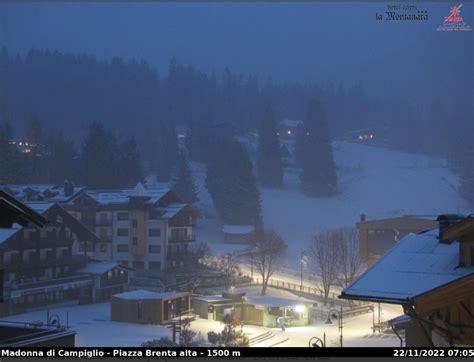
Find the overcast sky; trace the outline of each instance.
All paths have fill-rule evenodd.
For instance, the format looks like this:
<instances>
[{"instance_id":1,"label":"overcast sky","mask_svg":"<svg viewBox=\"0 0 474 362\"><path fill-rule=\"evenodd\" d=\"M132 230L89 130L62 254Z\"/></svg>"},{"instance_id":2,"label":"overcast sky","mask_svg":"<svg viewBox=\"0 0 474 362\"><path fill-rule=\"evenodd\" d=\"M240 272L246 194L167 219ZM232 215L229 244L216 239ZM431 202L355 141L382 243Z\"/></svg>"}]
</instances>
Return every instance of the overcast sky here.
<instances>
[{"instance_id":1,"label":"overcast sky","mask_svg":"<svg viewBox=\"0 0 474 362\"><path fill-rule=\"evenodd\" d=\"M418 77L420 60L428 48L436 47L437 42L450 36L455 42L467 35L437 32L436 28L454 3L426 4L414 3L419 9L428 11L429 21L375 21L375 13L386 13L388 3L367 4L358 2L346 3L217 3L55 3L0 3L0 44L6 45L10 53L24 53L32 47L55 49L92 54L102 58L114 56L143 58L156 67L162 76L166 72L170 57L176 55L179 61L195 64L200 69L220 73L226 65L239 72L259 74L262 80L271 75L275 80L306 80L363 82L369 85L377 84L381 93L388 92L395 87L406 87L406 81ZM468 24L474 27L473 4L468 2L461 10ZM452 54L459 57L464 54Z\"/></svg>"}]
</instances>

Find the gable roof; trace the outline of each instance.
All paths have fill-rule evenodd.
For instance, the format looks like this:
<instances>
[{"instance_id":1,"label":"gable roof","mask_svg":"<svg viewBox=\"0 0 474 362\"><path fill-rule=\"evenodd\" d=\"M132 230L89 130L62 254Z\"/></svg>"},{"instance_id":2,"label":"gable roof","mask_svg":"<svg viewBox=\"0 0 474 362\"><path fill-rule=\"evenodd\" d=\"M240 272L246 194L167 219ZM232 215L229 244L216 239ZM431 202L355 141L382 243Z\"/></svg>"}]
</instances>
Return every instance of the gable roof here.
<instances>
[{"instance_id":1,"label":"gable roof","mask_svg":"<svg viewBox=\"0 0 474 362\"><path fill-rule=\"evenodd\" d=\"M14 197L2 190L0 190L0 227L11 228L14 223L24 226L28 225L30 222L42 228L48 221L41 215Z\"/></svg>"},{"instance_id":2,"label":"gable roof","mask_svg":"<svg viewBox=\"0 0 474 362\"><path fill-rule=\"evenodd\" d=\"M439 242L437 228L419 234L406 236L356 280L341 292L340 298L373 301L400 304L408 302L417 296L456 280L474 274L474 267L459 267L459 243L443 244Z\"/></svg>"},{"instance_id":3,"label":"gable roof","mask_svg":"<svg viewBox=\"0 0 474 362\"><path fill-rule=\"evenodd\" d=\"M65 195L63 185L49 184L6 184L1 186L0 186L3 190L8 192L19 200L26 201L33 201L29 198L33 196L38 198L38 201L61 202L66 202L73 198L85 188L84 186L73 186L71 195Z\"/></svg>"},{"instance_id":4,"label":"gable roof","mask_svg":"<svg viewBox=\"0 0 474 362\"><path fill-rule=\"evenodd\" d=\"M117 267L124 269L131 270L131 269L118 263L112 262L89 262L86 266L78 270L77 272L83 274L89 274L100 275L105 273L112 269L116 268Z\"/></svg>"}]
</instances>

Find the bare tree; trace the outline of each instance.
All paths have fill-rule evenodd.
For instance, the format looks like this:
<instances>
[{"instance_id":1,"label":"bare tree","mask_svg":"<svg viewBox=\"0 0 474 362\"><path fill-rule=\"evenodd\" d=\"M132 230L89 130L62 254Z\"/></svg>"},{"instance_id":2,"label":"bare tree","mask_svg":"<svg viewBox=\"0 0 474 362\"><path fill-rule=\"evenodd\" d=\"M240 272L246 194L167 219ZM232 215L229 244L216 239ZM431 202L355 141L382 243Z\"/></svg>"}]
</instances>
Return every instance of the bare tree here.
<instances>
[{"instance_id":1,"label":"bare tree","mask_svg":"<svg viewBox=\"0 0 474 362\"><path fill-rule=\"evenodd\" d=\"M262 277L262 285L261 296L265 295L270 277L283 265L285 258L287 246L283 239L278 234L272 230L268 230L259 238L257 239L252 248L251 256L256 270Z\"/></svg>"},{"instance_id":2,"label":"bare tree","mask_svg":"<svg viewBox=\"0 0 474 362\"><path fill-rule=\"evenodd\" d=\"M218 265L218 269L223 273L224 279L224 283L227 290L230 288L235 276L240 270L237 260L233 254L225 254L219 261Z\"/></svg>"},{"instance_id":3,"label":"bare tree","mask_svg":"<svg viewBox=\"0 0 474 362\"><path fill-rule=\"evenodd\" d=\"M342 237L342 241L340 244L340 255L341 267L344 278L344 284L346 288L355 278L360 272L362 267L360 256L359 243L359 238L358 233L356 229L352 227L341 228Z\"/></svg>"},{"instance_id":4,"label":"bare tree","mask_svg":"<svg viewBox=\"0 0 474 362\"><path fill-rule=\"evenodd\" d=\"M331 287L337 279L340 269L339 265L340 261L340 254L342 238L342 232L340 229L331 231L319 233L313 236L309 250L311 258L315 261L316 275L321 278L321 282L324 293L324 303L326 306Z\"/></svg>"}]
</instances>

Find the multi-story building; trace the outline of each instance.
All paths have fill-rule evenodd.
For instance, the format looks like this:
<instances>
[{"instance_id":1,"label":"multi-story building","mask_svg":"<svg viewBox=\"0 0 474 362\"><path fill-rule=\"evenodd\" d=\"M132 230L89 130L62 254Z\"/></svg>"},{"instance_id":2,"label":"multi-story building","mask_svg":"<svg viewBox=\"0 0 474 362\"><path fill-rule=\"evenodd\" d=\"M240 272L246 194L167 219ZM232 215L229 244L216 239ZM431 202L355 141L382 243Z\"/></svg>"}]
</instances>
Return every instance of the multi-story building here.
<instances>
[{"instance_id":1,"label":"multi-story building","mask_svg":"<svg viewBox=\"0 0 474 362\"><path fill-rule=\"evenodd\" d=\"M116 190L85 190L79 193L63 206L82 223L95 232L98 238L97 242L81 245L81 250L85 250L89 256L98 260L118 262L123 265L131 267L136 270L145 270L161 272L168 270L179 269L183 264L181 256L195 241L193 229L197 216L196 210L183 202L175 192L169 189L146 189L140 182L134 189Z\"/></svg>"},{"instance_id":2,"label":"multi-story building","mask_svg":"<svg viewBox=\"0 0 474 362\"><path fill-rule=\"evenodd\" d=\"M89 302L109 298L111 294L122 291L122 287L128 283L128 268L110 264L92 262L84 252L80 250L79 244L98 241L96 235L73 217L57 203L37 202L23 203L7 193L0 191L1 200L0 207L4 209L0 214L2 221L0 227L0 269L3 275L3 301L0 305L0 315L14 314L28 309L65 301L78 301ZM23 222L10 218L6 212L11 212L14 216L17 210L23 210L25 215L30 217ZM31 222L30 218L41 222ZM4 205L3 200L10 203Z\"/></svg>"}]
</instances>

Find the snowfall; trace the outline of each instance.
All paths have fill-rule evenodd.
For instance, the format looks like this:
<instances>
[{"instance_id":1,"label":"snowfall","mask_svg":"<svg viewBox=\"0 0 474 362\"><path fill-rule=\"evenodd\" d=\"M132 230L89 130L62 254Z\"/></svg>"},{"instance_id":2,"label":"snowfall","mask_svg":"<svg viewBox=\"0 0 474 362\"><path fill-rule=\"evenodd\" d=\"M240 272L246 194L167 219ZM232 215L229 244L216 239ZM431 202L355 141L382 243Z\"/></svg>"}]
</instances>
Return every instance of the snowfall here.
<instances>
[{"instance_id":1,"label":"snowfall","mask_svg":"<svg viewBox=\"0 0 474 362\"><path fill-rule=\"evenodd\" d=\"M310 239L314 233L342 226L354 226L363 212L370 219L407 215L436 215L442 213L470 213L465 202L456 192L460 181L446 166L446 161L425 156L394 151L384 147L377 147L339 141L334 143L334 148L338 174L339 193L335 196L326 198L308 198L298 191L298 173L290 169L286 170L283 190L261 189L264 224L268 228L272 228L282 235L288 245L288 261L285 269L275 276L282 280L299 283L299 261L302 251L307 250ZM171 335L170 329L163 326L110 322L110 303L57 308L48 312L58 314L64 324L69 314L69 323L77 333L76 340L78 346L135 346L152 339ZM246 325L243 330L251 338L266 334L270 337L254 346L307 346L311 337L323 338L325 333L328 346L339 346L339 332L337 323L327 324L320 320L307 327L288 327L285 332L275 329ZM216 216L211 199L205 188L205 165L192 162L192 168L200 193L200 201L196 206L201 216L195 229L197 241L207 242L215 255L235 251L246 246L223 243L222 225ZM369 314L343 319L343 346L401 346L396 334L373 333L372 326L374 314ZM198 319L191 324L191 328L205 337L209 331L221 332L223 325L219 322ZM42 310L9 317L9 320L31 321L45 321L46 311ZM386 321L403 313L398 306L382 305L381 320ZM298 298L289 292L270 288L268 298ZM304 285L314 286L310 271L305 270ZM249 295L255 291L247 290Z\"/></svg>"},{"instance_id":2,"label":"snowfall","mask_svg":"<svg viewBox=\"0 0 474 362\"><path fill-rule=\"evenodd\" d=\"M299 191L299 175L296 169L286 169L283 189L261 189L263 217L265 227L274 229L282 236L288 245L288 267L297 271L302 252L307 250L312 234L322 231L343 226L353 226L360 220L360 216L363 212L368 220L409 215L435 216L444 213L471 213L466 203L457 192L460 179L448 169L445 160L427 157L422 155L399 152L383 147L338 141L333 144L338 176L338 194L332 197L320 198L311 198L304 195ZM193 170L200 191L198 207L203 217L199 222L196 229L196 240L206 241L216 253L228 253L240 247L230 244L223 244L222 226L216 218L211 199L204 186L205 168L202 164L193 163Z\"/></svg>"},{"instance_id":3,"label":"snowfall","mask_svg":"<svg viewBox=\"0 0 474 362\"><path fill-rule=\"evenodd\" d=\"M46 322L47 315L57 314L62 325L68 324L70 328L76 331L76 347L111 347L140 346L143 342L162 337L171 337L171 329L166 326L116 322L110 320L110 303L100 303L98 304L74 305L35 311L5 318L5 319L20 322ZM243 326L243 332L248 336L250 340L255 339L261 341L255 344L251 343L251 347L306 347L311 337L325 338L327 347L338 347L340 342L340 335L337 320L330 324L325 321L318 320L308 326L300 327L287 327L284 332L278 328L269 328L247 325ZM371 313L343 319L343 346L379 346L395 347L400 346L400 341L395 334L373 333L372 326L374 315L377 319L377 308L375 314ZM224 327L223 323L204 319L197 319L189 326L207 341L207 333L211 331L220 332ZM267 295L259 301L265 301L271 304L286 299L299 299L289 292L269 287ZM381 311L382 320L390 319L400 314L401 310L397 307L387 305L383 305ZM251 298L258 298L259 288L255 287L235 288L238 292L243 291Z\"/></svg>"}]
</instances>

